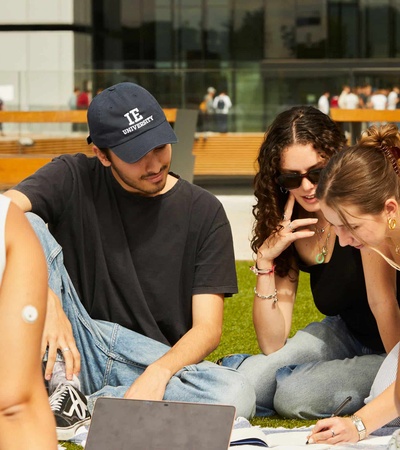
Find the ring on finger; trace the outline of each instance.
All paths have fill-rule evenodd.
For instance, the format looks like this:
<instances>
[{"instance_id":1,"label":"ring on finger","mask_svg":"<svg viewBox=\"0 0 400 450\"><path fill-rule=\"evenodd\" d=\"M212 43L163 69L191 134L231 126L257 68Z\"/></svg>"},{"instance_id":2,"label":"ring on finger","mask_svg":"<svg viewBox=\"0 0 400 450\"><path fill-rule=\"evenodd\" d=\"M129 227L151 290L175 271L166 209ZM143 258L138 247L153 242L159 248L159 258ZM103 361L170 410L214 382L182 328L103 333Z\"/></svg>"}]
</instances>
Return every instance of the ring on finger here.
<instances>
[{"instance_id":1,"label":"ring on finger","mask_svg":"<svg viewBox=\"0 0 400 450\"><path fill-rule=\"evenodd\" d=\"M61 350L62 353L66 352L71 351L69 347L66 347Z\"/></svg>"},{"instance_id":2,"label":"ring on finger","mask_svg":"<svg viewBox=\"0 0 400 450\"><path fill-rule=\"evenodd\" d=\"M332 439L335 435L335 433L333 429L330 430L332 434Z\"/></svg>"},{"instance_id":3,"label":"ring on finger","mask_svg":"<svg viewBox=\"0 0 400 450\"><path fill-rule=\"evenodd\" d=\"M288 229L292 232L294 231L294 229L292 225L292 222L289 222L288 226L287 224Z\"/></svg>"}]
</instances>

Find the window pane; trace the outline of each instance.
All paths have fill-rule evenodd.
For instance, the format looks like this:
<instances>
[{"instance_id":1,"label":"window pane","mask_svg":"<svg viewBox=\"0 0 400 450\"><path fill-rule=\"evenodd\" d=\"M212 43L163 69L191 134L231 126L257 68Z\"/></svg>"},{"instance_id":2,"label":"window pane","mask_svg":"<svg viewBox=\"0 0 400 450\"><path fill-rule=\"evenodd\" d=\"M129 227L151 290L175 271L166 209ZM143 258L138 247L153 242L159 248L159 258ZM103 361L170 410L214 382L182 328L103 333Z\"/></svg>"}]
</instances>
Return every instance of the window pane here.
<instances>
[{"instance_id":1,"label":"window pane","mask_svg":"<svg viewBox=\"0 0 400 450\"><path fill-rule=\"evenodd\" d=\"M389 57L389 32L390 28L389 19L389 7L388 0L368 0L364 2L366 8L365 10L366 40L366 57Z\"/></svg>"},{"instance_id":2,"label":"window pane","mask_svg":"<svg viewBox=\"0 0 400 450\"><path fill-rule=\"evenodd\" d=\"M327 57L334 58L357 58L362 57L360 44L361 32L360 21L359 17L360 13L359 7L356 2L343 2L335 1L329 3L328 10L329 33L328 44L328 52Z\"/></svg>"},{"instance_id":3,"label":"window pane","mask_svg":"<svg viewBox=\"0 0 400 450\"><path fill-rule=\"evenodd\" d=\"M264 32L264 9L262 0L249 0L245 2L236 2L234 10L233 30L232 51L234 60L257 60L263 58Z\"/></svg>"}]
</instances>

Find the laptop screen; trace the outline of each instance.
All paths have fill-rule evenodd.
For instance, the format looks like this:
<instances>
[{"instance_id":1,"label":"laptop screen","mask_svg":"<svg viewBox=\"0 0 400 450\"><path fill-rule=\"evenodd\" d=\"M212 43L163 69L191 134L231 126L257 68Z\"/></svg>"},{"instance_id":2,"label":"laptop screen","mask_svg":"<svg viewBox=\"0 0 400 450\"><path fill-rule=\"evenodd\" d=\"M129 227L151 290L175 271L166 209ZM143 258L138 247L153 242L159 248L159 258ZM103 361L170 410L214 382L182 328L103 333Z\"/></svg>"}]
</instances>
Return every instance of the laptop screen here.
<instances>
[{"instance_id":1,"label":"laptop screen","mask_svg":"<svg viewBox=\"0 0 400 450\"><path fill-rule=\"evenodd\" d=\"M235 407L228 405L214 405L210 404L161 401L133 400L101 397L96 400L86 445L86 450L192 450L228 450L235 414Z\"/></svg>"}]
</instances>

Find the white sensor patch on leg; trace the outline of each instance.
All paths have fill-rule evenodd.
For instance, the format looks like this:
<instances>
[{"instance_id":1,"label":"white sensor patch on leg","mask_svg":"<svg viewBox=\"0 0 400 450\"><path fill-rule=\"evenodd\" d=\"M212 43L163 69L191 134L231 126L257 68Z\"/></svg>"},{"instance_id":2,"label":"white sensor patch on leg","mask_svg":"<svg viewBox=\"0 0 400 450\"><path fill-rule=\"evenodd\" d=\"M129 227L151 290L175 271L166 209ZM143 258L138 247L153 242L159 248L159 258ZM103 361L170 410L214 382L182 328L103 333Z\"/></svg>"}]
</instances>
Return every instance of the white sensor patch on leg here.
<instances>
[{"instance_id":1,"label":"white sensor patch on leg","mask_svg":"<svg viewBox=\"0 0 400 450\"><path fill-rule=\"evenodd\" d=\"M37 320L38 316L38 311L35 306L30 305L28 305L24 307L22 311L22 317L25 322L29 323L33 323Z\"/></svg>"}]
</instances>

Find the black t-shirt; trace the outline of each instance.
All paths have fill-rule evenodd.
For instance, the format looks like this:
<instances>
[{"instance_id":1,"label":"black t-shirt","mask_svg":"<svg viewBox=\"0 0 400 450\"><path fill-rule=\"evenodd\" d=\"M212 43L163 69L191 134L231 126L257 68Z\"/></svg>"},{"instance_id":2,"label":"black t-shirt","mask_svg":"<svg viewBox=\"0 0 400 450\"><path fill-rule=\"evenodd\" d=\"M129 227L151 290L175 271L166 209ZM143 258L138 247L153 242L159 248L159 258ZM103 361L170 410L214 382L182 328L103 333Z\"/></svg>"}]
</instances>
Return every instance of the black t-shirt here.
<instances>
[{"instance_id":1,"label":"black t-shirt","mask_svg":"<svg viewBox=\"0 0 400 450\"><path fill-rule=\"evenodd\" d=\"M363 345L378 352L385 352L376 321L369 307L360 251L351 246L341 247L337 238L336 240L333 253L329 263L308 266L298 259L299 270L310 273L310 283L315 305L322 314L329 316L340 315L350 331ZM396 272L397 282L400 286L400 272ZM397 296L399 302L399 292Z\"/></svg>"},{"instance_id":2,"label":"black t-shirt","mask_svg":"<svg viewBox=\"0 0 400 450\"><path fill-rule=\"evenodd\" d=\"M63 248L65 266L84 306L92 318L114 322L164 343L173 345L192 327L192 295L210 293L230 295L237 292L237 285L231 229L222 205L212 194L181 179L167 193L153 197L145 197L127 192L116 181L109 168L104 167L96 157L90 158L82 154L59 156L14 188L25 194L32 202L32 211L40 216L48 223L50 231Z\"/></svg>"}]
</instances>

